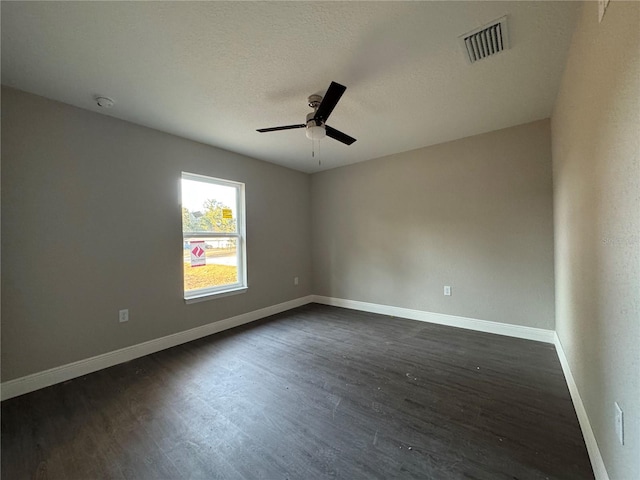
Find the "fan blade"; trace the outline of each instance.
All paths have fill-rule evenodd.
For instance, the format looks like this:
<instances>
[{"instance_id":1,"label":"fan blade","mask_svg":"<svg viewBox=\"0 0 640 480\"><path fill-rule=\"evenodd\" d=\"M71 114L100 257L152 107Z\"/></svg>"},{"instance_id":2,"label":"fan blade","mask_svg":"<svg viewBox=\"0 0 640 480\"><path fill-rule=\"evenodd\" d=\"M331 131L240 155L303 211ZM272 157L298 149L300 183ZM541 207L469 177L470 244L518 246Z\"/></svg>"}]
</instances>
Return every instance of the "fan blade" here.
<instances>
[{"instance_id":1,"label":"fan blade","mask_svg":"<svg viewBox=\"0 0 640 480\"><path fill-rule=\"evenodd\" d=\"M332 81L316 112L314 119L320 119L325 122L327 120L346 89L347 87Z\"/></svg>"},{"instance_id":2,"label":"fan blade","mask_svg":"<svg viewBox=\"0 0 640 480\"><path fill-rule=\"evenodd\" d=\"M325 124L325 130L327 136L345 144L350 145L354 143L356 139Z\"/></svg>"},{"instance_id":3,"label":"fan blade","mask_svg":"<svg viewBox=\"0 0 640 480\"><path fill-rule=\"evenodd\" d=\"M270 132L275 131L293 129L304 128L307 126L304 124L294 124L296 125L291 125L275 127L259 129L256 131L262 133L266 132Z\"/></svg>"}]
</instances>

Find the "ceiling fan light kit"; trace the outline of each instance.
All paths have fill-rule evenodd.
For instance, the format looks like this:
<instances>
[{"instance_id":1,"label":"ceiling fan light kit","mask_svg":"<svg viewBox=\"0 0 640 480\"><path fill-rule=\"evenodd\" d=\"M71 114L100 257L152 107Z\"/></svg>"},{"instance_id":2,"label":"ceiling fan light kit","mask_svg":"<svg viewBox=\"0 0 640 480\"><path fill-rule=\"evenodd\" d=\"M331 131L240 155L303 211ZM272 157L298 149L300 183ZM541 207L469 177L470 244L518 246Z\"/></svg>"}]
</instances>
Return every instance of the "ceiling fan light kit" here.
<instances>
[{"instance_id":1,"label":"ceiling fan light kit","mask_svg":"<svg viewBox=\"0 0 640 480\"><path fill-rule=\"evenodd\" d=\"M321 125L317 125L317 123L314 117L315 112L307 114L306 131L306 136L311 140L320 140L326 136L326 132L324 122L321 123Z\"/></svg>"},{"instance_id":2,"label":"ceiling fan light kit","mask_svg":"<svg viewBox=\"0 0 640 480\"><path fill-rule=\"evenodd\" d=\"M353 144L356 139L325 124L330 115L346 89L346 87L332 81L324 97L317 95L312 95L308 97L308 105L315 110L307 115L305 124L298 124L260 129L256 130L261 133L283 130L305 128L307 138L314 140L319 140L327 136L347 145Z\"/></svg>"}]
</instances>

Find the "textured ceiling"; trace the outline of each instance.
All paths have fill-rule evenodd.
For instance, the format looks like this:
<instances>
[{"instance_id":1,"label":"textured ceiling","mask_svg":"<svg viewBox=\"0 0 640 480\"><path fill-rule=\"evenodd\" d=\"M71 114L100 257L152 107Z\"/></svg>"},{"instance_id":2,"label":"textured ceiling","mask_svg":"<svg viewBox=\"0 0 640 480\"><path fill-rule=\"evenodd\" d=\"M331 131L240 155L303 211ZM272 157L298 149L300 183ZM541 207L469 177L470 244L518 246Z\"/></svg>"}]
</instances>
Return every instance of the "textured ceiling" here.
<instances>
[{"instance_id":1,"label":"textured ceiling","mask_svg":"<svg viewBox=\"0 0 640 480\"><path fill-rule=\"evenodd\" d=\"M2 39L2 83L23 90L302 171L314 172L548 117L552 111L578 6L576 2L59 2L1 2ZM305 122L307 95L324 92L332 80L348 87L328 123L359 140L350 147L327 138L321 141L319 156L311 158L312 143L302 129L258 134L258 128ZM507 13L511 50L471 65L465 60L458 36ZM106 111L96 106L92 98L97 93L115 98L116 106Z\"/></svg>"}]
</instances>

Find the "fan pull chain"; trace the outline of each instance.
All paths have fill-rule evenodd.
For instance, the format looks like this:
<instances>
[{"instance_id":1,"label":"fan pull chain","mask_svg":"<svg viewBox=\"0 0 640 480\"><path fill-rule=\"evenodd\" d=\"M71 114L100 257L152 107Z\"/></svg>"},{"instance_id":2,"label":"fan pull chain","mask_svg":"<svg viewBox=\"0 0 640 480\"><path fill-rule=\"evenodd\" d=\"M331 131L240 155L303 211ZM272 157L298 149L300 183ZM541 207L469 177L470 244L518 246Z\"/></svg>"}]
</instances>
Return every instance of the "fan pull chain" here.
<instances>
[{"instance_id":1,"label":"fan pull chain","mask_svg":"<svg viewBox=\"0 0 640 480\"><path fill-rule=\"evenodd\" d=\"M315 151L316 141L314 140L312 140L312 158L315 158ZM319 167L321 165L320 150L320 141L318 140L318 163Z\"/></svg>"}]
</instances>

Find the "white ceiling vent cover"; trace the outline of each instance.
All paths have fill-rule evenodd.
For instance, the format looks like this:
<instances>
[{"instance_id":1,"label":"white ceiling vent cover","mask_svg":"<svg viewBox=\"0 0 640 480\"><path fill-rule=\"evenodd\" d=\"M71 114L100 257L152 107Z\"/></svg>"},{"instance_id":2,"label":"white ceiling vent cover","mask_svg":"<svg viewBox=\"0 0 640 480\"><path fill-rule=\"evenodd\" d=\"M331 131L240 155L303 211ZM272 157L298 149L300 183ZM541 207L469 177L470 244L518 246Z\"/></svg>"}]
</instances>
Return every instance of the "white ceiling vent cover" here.
<instances>
[{"instance_id":1,"label":"white ceiling vent cover","mask_svg":"<svg viewBox=\"0 0 640 480\"><path fill-rule=\"evenodd\" d=\"M465 53L469 62L473 63L477 61L496 54L504 50L509 49L509 40L507 22L507 16L504 16L472 31L462 35L458 38L461 40Z\"/></svg>"}]
</instances>

